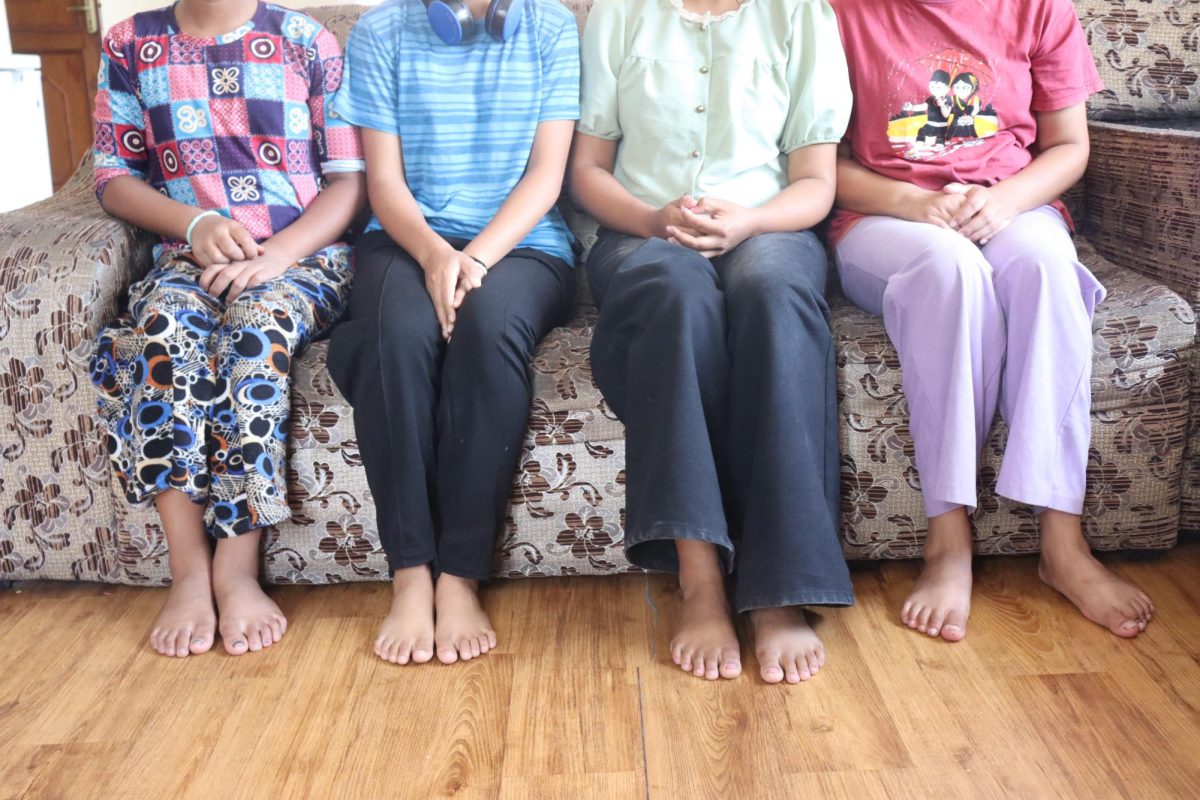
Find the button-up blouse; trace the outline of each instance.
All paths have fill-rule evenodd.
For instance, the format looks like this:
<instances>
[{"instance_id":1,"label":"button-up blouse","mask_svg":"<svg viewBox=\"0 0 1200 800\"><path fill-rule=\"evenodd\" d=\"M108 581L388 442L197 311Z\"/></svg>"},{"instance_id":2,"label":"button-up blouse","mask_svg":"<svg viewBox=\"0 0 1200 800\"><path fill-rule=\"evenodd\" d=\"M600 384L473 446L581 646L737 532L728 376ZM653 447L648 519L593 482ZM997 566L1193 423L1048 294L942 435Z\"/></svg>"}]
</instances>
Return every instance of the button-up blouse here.
<instances>
[{"instance_id":1,"label":"button-up blouse","mask_svg":"<svg viewBox=\"0 0 1200 800\"><path fill-rule=\"evenodd\" d=\"M686 194L715 197L747 206L760 206L787 186L787 154L808 145L839 142L845 132L852 105L845 58L835 17L826 0L744 0L738 10L719 16L698 15L683 10L681 0L598 0L591 10L582 41L582 109L579 132L618 142L614 177L636 197L658 208Z\"/></svg>"}]
</instances>

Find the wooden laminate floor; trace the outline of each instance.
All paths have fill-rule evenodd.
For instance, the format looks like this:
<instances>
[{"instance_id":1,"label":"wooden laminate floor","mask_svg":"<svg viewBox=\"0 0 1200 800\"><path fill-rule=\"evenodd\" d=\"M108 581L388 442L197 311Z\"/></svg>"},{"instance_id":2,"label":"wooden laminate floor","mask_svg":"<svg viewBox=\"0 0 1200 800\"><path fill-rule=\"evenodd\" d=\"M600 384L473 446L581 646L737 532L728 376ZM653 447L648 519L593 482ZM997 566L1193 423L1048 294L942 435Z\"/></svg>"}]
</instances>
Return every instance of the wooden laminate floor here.
<instances>
[{"instance_id":1,"label":"wooden laminate floor","mask_svg":"<svg viewBox=\"0 0 1200 800\"><path fill-rule=\"evenodd\" d=\"M858 607L824 613L817 628L829 651L829 663L813 681L796 687L768 686L758 681L749 650L747 675L734 682L707 683L680 673L665 654L679 595L666 576L508 581L493 586L485 598L500 638L500 649L470 664L396 667L374 659L369 644L388 597L386 584L272 590L292 623L283 642L264 653L232 658L218 652L177 661L156 656L143 643L163 590L27 583L0 592L0 798L538 798L1063 798L1196 798L1200 792L1200 545L1185 545L1159 561L1106 560L1151 593L1159 612L1146 635L1124 642L1079 618L1066 602L1036 580L1034 558L981 560L968 640L954 645L922 638L897 624L896 612L918 569L915 563L894 563L855 572Z\"/></svg>"}]
</instances>

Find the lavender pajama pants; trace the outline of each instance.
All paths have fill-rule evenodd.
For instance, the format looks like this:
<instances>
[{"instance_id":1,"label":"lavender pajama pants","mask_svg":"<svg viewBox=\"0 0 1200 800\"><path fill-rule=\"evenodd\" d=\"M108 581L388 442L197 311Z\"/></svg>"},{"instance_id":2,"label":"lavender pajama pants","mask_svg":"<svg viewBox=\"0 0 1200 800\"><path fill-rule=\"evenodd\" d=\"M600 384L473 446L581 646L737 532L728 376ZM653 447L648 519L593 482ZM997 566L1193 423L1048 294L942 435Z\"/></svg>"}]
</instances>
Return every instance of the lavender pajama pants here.
<instances>
[{"instance_id":1,"label":"lavender pajama pants","mask_svg":"<svg viewBox=\"0 0 1200 800\"><path fill-rule=\"evenodd\" d=\"M898 350L927 515L938 516L962 506L975 510L977 463L998 407L1011 430L996 487L999 494L1034 507L1081 514L1090 432L1091 319L1096 305L1105 297L1105 289L1079 261L1067 225L1056 209L1046 205L1021 215L982 248L952 230L888 217L866 217L851 229L836 248L843 292L860 308L883 316L886 331Z\"/></svg>"}]
</instances>

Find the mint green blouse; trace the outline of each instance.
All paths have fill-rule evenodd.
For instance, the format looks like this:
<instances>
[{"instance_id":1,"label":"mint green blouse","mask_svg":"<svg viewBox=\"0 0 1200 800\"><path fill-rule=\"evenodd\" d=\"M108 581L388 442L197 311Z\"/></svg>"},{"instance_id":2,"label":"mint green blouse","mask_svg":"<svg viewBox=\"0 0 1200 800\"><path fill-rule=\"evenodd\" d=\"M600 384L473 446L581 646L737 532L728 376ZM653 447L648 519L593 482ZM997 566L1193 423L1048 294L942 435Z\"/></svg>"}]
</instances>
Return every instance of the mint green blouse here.
<instances>
[{"instance_id":1,"label":"mint green blouse","mask_svg":"<svg viewBox=\"0 0 1200 800\"><path fill-rule=\"evenodd\" d=\"M702 17L683 10L680 0L597 0L589 15L582 41L582 105L579 132L618 142L614 176L637 198L659 208L683 195L711 196L753 207L765 203L787 186L786 154L811 144L840 142L846 128L852 105L846 62L834 13L826 0L745 0L738 10L716 17Z\"/></svg>"}]
</instances>

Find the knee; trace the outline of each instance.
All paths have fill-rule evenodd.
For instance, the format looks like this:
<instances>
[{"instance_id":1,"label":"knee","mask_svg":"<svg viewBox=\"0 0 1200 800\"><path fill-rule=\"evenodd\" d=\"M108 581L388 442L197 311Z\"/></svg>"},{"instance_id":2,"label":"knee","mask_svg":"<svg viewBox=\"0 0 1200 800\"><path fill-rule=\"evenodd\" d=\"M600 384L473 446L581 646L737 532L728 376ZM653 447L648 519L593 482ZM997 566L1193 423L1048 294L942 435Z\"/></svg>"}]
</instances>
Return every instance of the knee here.
<instances>
[{"instance_id":1,"label":"knee","mask_svg":"<svg viewBox=\"0 0 1200 800\"><path fill-rule=\"evenodd\" d=\"M964 237L951 231L938 231L936 236L919 252L914 255L910 268L905 270L897 280L890 281L886 294L894 299L901 293L912 293L915 303L908 304L919 310L924 303L933 306L947 303L958 306L987 298L992 294L992 268L978 247Z\"/></svg>"},{"instance_id":2,"label":"knee","mask_svg":"<svg viewBox=\"0 0 1200 800\"><path fill-rule=\"evenodd\" d=\"M222 356L231 356L240 361L253 361L262 362L284 377L290 373L291 358L303 333L294 315L287 310L274 304L257 301L251 296L242 294L227 306L217 335L220 340L216 351Z\"/></svg>"},{"instance_id":3,"label":"knee","mask_svg":"<svg viewBox=\"0 0 1200 800\"><path fill-rule=\"evenodd\" d=\"M828 319L828 305L825 293L828 270L827 257L818 243L815 247L774 247L768 242L746 253L745 259L730 266L725 277L725 295L731 318L758 324L771 322L782 317L808 319Z\"/></svg>"},{"instance_id":4,"label":"knee","mask_svg":"<svg viewBox=\"0 0 1200 800\"><path fill-rule=\"evenodd\" d=\"M695 251L657 239L651 239L631 257L630 261L613 277L608 296L622 299L627 307L634 308L648 319L658 319L673 325L682 321L709 316L720 308L721 292L716 283L716 273L710 261Z\"/></svg>"},{"instance_id":5,"label":"knee","mask_svg":"<svg viewBox=\"0 0 1200 800\"><path fill-rule=\"evenodd\" d=\"M217 313L205 301L194 292L184 288L160 287L141 300L133 310L137 328L147 340L168 343L180 338L194 344L208 340L217 324Z\"/></svg>"}]
</instances>

